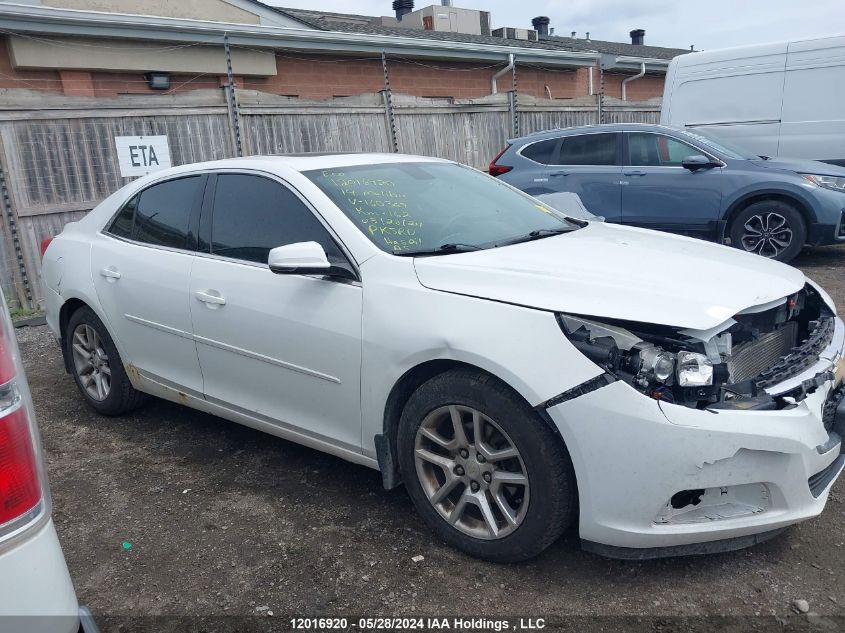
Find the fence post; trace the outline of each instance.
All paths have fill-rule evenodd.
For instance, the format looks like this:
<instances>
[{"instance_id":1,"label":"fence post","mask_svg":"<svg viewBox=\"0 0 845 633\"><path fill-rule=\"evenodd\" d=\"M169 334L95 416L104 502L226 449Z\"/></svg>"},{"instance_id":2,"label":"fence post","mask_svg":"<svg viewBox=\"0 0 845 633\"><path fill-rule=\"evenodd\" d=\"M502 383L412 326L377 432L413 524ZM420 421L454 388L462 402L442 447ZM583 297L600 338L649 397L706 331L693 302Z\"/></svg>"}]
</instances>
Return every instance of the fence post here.
<instances>
[{"instance_id":1,"label":"fence post","mask_svg":"<svg viewBox=\"0 0 845 633\"><path fill-rule=\"evenodd\" d=\"M599 90L597 96L597 108L598 124L603 124L605 120L604 104L605 84L604 65L603 63L599 65Z\"/></svg>"},{"instance_id":2,"label":"fence post","mask_svg":"<svg viewBox=\"0 0 845 633\"><path fill-rule=\"evenodd\" d=\"M33 309L32 294L30 284L14 211L12 206L3 164L0 161L0 194L2 201L3 213L10 235L17 265L17 272L14 276L21 282L17 289L17 299L21 306L29 309Z\"/></svg>"},{"instance_id":3,"label":"fence post","mask_svg":"<svg viewBox=\"0 0 845 633\"><path fill-rule=\"evenodd\" d=\"M392 152L399 153L398 141L395 122L395 117L391 89L390 90L389 72L386 58L386 54L382 51L382 60L384 80L384 88L382 92L385 110L387 138L388 144Z\"/></svg>"},{"instance_id":4,"label":"fence post","mask_svg":"<svg viewBox=\"0 0 845 633\"><path fill-rule=\"evenodd\" d=\"M514 59L512 74L511 111L512 122L511 126L512 130L512 137L518 137L521 135L520 130L519 103L518 97L517 74L517 70L516 59Z\"/></svg>"},{"instance_id":5,"label":"fence post","mask_svg":"<svg viewBox=\"0 0 845 633\"><path fill-rule=\"evenodd\" d=\"M228 33L224 33L224 47L226 58L228 84L227 87L227 102L230 112L230 119L232 123L235 141L237 156L242 158L243 152L240 119L240 113L232 67L230 46L229 44Z\"/></svg>"}]
</instances>

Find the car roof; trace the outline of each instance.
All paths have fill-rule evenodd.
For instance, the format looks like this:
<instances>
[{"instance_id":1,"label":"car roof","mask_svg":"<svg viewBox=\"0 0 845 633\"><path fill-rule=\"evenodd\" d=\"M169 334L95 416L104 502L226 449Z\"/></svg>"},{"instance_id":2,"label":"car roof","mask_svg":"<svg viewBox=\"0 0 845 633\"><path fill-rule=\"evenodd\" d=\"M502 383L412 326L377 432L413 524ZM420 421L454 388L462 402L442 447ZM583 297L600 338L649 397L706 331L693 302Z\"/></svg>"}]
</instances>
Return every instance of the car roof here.
<instances>
[{"instance_id":1,"label":"car roof","mask_svg":"<svg viewBox=\"0 0 845 633\"><path fill-rule=\"evenodd\" d=\"M675 133L682 131L682 129L663 125L644 123L615 123L611 124L606 124L570 127L537 132L527 135L510 139L509 142L513 144L525 143L533 141L542 140L567 135L590 133L613 132L638 131L664 132Z\"/></svg>"},{"instance_id":2,"label":"car roof","mask_svg":"<svg viewBox=\"0 0 845 633\"><path fill-rule=\"evenodd\" d=\"M271 172L290 170L301 172L312 170L328 169L377 164L430 162L435 163L449 163L453 161L429 157L402 154L384 153L330 153L307 153L276 155L260 155L188 164L153 173L159 178L164 175L175 175L197 171L236 169L253 169Z\"/></svg>"}]
</instances>

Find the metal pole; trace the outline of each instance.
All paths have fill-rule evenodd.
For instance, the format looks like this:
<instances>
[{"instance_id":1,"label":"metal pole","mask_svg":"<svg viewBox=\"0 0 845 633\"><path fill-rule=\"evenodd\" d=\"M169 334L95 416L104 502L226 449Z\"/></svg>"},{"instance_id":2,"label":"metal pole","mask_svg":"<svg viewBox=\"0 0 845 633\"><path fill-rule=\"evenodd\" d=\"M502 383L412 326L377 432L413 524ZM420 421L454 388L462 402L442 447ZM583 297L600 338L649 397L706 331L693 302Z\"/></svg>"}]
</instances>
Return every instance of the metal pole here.
<instances>
[{"instance_id":1,"label":"metal pole","mask_svg":"<svg viewBox=\"0 0 845 633\"><path fill-rule=\"evenodd\" d=\"M520 126L519 105L518 96L517 73L517 67L515 57L514 59L512 70L512 83L513 105L512 114L513 118L512 127L514 136L517 137L521 135Z\"/></svg>"},{"instance_id":2,"label":"metal pole","mask_svg":"<svg viewBox=\"0 0 845 633\"><path fill-rule=\"evenodd\" d=\"M605 122L604 120L605 116L603 100L604 100L605 86L605 76L603 66L601 64L599 70L599 90L597 94L597 109L598 123L601 124Z\"/></svg>"},{"instance_id":3,"label":"metal pole","mask_svg":"<svg viewBox=\"0 0 845 633\"><path fill-rule=\"evenodd\" d=\"M386 54L382 51L382 59L384 79L384 86L383 95L385 107L388 143L391 147L391 151L395 153L399 152L398 142L392 96L390 86L388 66L386 58Z\"/></svg>"},{"instance_id":4,"label":"metal pole","mask_svg":"<svg viewBox=\"0 0 845 633\"><path fill-rule=\"evenodd\" d=\"M232 67L231 55L231 51L229 43L228 33L224 33L224 46L226 58L228 83L227 88L227 96L232 116L231 116L235 140L236 149L238 157L243 157L243 152L240 122L240 113Z\"/></svg>"},{"instance_id":5,"label":"metal pole","mask_svg":"<svg viewBox=\"0 0 845 633\"><path fill-rule=\"evenodd\" d=\"M33 309L32 294L29 280L14 212L12 206L5 175L5 170L0 163L0 195L2 195L2 201L3 211L12 241L18 268L18 275L21 285L18 289L18 300L22 303L26 302L25 308Z\"/></svg>"}]
</instances>

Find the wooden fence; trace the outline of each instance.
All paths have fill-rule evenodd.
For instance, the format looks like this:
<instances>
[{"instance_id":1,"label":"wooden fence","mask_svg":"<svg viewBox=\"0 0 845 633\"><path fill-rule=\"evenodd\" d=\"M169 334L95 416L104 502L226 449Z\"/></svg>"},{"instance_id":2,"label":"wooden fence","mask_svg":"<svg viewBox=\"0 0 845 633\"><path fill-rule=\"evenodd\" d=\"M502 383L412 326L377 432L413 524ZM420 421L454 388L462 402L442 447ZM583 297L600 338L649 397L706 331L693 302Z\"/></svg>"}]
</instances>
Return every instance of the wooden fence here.
<instances>
[{"instance_id":1,"label":"wooden fence","mask_svg":"<svg viewBox=\"0 0 845 633\"><path fill-rule=\"evenodd\" d=\"M232 120L221 90L157 96L127 96L105 100L61 97L16 90L0 94L0 189L3 209L0 242L0 284L10 305L41 307L40 239L59 233L64 225L81 217L105 197L131 180L120 176L114 136L167 135L174 165L236 156ZM243 150L246 155L333 151L392 152L394 138L400 152L443 157L483 169L513 133L513 116L507 94L460 102L393 95L392 122L381 94L314 102L259 93L239 91ZM595 100L548 101L521 97L517 108L520 134L599 122ZM659 103L634 104L605 99L603 121L656 123L659 118Z\"/></svg>"}]
</instances>

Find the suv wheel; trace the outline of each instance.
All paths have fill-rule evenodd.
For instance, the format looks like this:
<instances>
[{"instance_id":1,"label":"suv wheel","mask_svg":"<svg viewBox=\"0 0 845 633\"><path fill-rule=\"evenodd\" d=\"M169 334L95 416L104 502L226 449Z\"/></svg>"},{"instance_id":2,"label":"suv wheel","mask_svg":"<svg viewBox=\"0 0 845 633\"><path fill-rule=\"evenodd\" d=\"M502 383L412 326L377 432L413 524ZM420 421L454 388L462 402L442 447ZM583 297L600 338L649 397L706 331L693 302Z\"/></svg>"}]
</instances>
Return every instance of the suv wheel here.
<instances>
[{"instance_id":1,"label":"suv wheel","mask_svg":"<svg viewBox=\"0 0 845 633\"><path fill-rule=\"evenodd\" d=\"M741 211L733 221L730 230L731 245L737 248L783 262L790 261L799 254L806 241L806 227L800 212L791 205L780 201L762 201L751 204Z\"/></svg>"},{"instance_id":2,"label":"suv wheel","mask_svg":"<svg viewBox=\"0 0 845 633\"><path fill-rule=\"evenodd\" d=\"M132 387L114 343L102 322L90 308L82 307L72 314L65 333L66 354L70 361L71 372L80 391L88 404L101 414L112 416L119 415L137 407L144 401L145 395Z\"/></svg>"},{"instance_id":3,"label":"suv wheel","mask_svg":"<svg viewBox=\"0 0 845 633\"><path fill-rule=\"evenodd\" d=\"M446 542L474 556L498 562L517 562L536 556L557 539L570 524L577 507L575 476L567 450L561 440L518 395L503 383L480 371L462 368L443 373L423 384L411 397L403 412L397 437L400 468L409 493L418 511L431 529Z\"/></svg>"}]
</instances>

